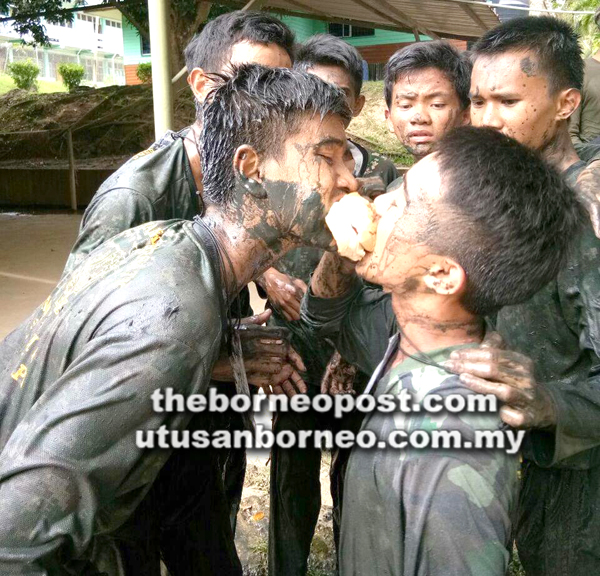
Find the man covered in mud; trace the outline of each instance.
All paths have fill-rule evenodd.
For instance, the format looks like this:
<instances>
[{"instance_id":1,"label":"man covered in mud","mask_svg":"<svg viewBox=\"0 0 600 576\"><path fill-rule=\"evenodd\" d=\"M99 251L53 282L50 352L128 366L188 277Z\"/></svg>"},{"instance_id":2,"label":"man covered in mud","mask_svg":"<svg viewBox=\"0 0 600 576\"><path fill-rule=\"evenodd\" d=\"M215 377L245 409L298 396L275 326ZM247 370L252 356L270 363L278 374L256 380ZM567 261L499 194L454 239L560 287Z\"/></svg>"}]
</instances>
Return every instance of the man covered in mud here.
<instances>
[{"instance_id":1,"label":"man covered in mud","mask_svg":"<svg viewBox=\"0 0 600 576\"><path fill-rule=\"evenodd\" d=\"M405 432L408 446L352 450L346 477L340 551L341 576L383 575L396 576L504 576L510 559L511 515L517 497L518 442L515 434L507 434L506 451L500 449L470 450L457 445L438 451L432 444L422 450L410 445L410 436L417 432L450 431L460 434L460 441L476 448L479 431L500 432L503 424L496 409L481 413L416 410L429 395L466 397L473 394L445 364L454 350L480 345L485 335L485 317L506 305L525 301L556 275L567 247L582 223L583 210L574 193L534 152L490 129L460 128L442 139L435 151L415 165L406 175L402 188L376 200L380 214L375 249L358 263L357 274L390 290L396 332L368 387L373 395L410 393L412 412L368 413L361 428L374 434L378 442L387 442L397 431ZM349 315L368 324L359 287ZM367 338L370 330L365 326L362 336Z\"/></svg>"},{"instance_id":2,"label":"man covered in mud","mask_svg":"<svg viewBox=\"0 0 600 576\"><path fill-rule=\"evenodd\" d=\"M105 242L60 282L47 301L1 344L0 403L0 570L1 574L105 573L110 576L127 573L114 535L147 493L168 458L170 450L141 450L135 446L136 430L185 430L191 414L152 411L151 392L169 387L185 395L205 392L222 346L231 341L227 310L239 291L289 249L302 242L324 248L333 244L323 220L332 203L359 186L344 162L347 149L344 127L351 114L342 93L311 74L246 65L214 93L203 108L201 139L205 216L194 221L176 220L148 223L120 234ZM201 557L194 556L197 534L206 518L201 507L195 507L178 531L183 545L178 552L192 563L171 568L173 558L163 557L172 575L208 573ZM220 527L208 523L203 536L218 541L219 574L241 574L226 512ZM143 575L159 575L157 564ZM212 532L230 530L220 539Z\"/></svg>"},{"instance_id":3,"label":"man covered in mud","mask_svg":"<svg viewBox=\"0 0 600 576\"><path fill-rule=\"evenodd\" d=\"M497 329L513 352L499 350L458 352L454 369L472 373L462 381L474 390L494 394L504 403L501 413L503 420L513 427L530 431L525 445L516 539L520 557L528 575L593 574L600 572L600 548L597 535L600 529L600 515L597 510L600 499L600 376L600 313L598 307L598 294L600 290L599 242L590 225L576 238L575 248L563 265L556 280L550 283L527 303L502 309L497 316ZM474 63L471 91L473 124L492 127L536 149L561 172L568 183L574 184L586 165L576 154L568 134L568 119L579 104L583 75L583 66L577 36L567 24L554 18L527 18L508 22L485 34L473 48Z\"/></svg>"},{"instance_id":4,"label":"man covered in mud","mask_svg":"<svg viewBox=\"0 0 600 576\"><path fill-rule=\"evenodd\" d=\"M177 133L169 132L147 150L133 157L100 187L84 214L79 235L65 268L65 274L71 272L92 251L116 234L146 222L178 218L190 220L204 212L200 141L201 114L193 125ZM185 55L189 75L188 79L198 109L212 87L211 74L225 72L233 65L251 62L273 67L292 67L294 36L287 26L273 16L260 12L235 11L218 17L208 23L186 48ZM290 347L281 331L272 330L268 333L248 330L242 333L250 340L244 348L247 377L250 383L281 391L281 383L293 394L291 381L283 380L288 374L298 381L295 368L304 366L285 355L285 349ZM166 489L156 488L131 521L135 525L146 525L151 531L174 535L169 539L175 547L180 548L176 528L179 519L187 514L193 486L179 486L179 490L166 490L174 485L171 469L180 471L184 460L187 466L195 466L189 454L175 453L173 462L161 471L161 482ZM230 508L229 515L234 530L245 474L245 451L238 449L213 451L222 471L226 501ZM128 526L123 528L123 552L143 572L139 557L156 558L159 550L153 539L143 534L144 530ZM213 378L220 391L232 396L235 392L230 360L224 352L214 369ZM213 418L214 428L235 429L243 426L241 415L228 412ZM232 306L233 315L248 316L251 312L248 289L244 288ZM170 503L163 508L169 513L166 519L155 519L156 505L151 502L156 498ZM207 460L203 455L194 474L203 475ZM268 312L253 319L252 323L260 324L269 316ZM210 557L212 546L206 545L206 555ZM204 483L195 483L202 493ZM169 531L164 525L165 521L172 527ZM214 514L221 514L220 507Z\"/></svg>"},{"instance_id":5,"label":"man covered in mud","mask_svg":"<svg viewBox=\"0 0 600 576\"><path fill-rule=\"evenodd\" d=\"M415 161L419 161L431 152L436 143L446 134L455 127L469 123L469 111L470 63L453 47L445 41L418 43L399 50L391 57L386 66L384 92L387 107L385 115L388 128L414 157ZM402 176L391 185L389 190L402 185Z\"/></svg>"},{"instance_id":6,"label":"man covered in mud","mask_svg":"<svg viewBox=\"0 0 600 576\"><path fill-rule=\"evenodd\" d=\"M398 50L390 59L385 68L384 92L387 106L386 119L389 128L414 156L419 161L432 151L439 140L451 130L468 122L470 78L471 64L446 42L438 41L416 44ZM389 295L377 289L369 290L372 300L367 307L371 310L373 331L367 342L357 336L363 332L363 326L350 326L340 332L339 328L349 301L344 297L351 297L349 291L354 282L354 267L335 253L325 253L312 279L310 292L307 302L318 307L321 298L323 305L315 316L310 315L303 318L310 333L333 339L343 358L369 378L386 352L388 339L395 330ZM403 183L401 176L388 187L388 191L401 190ZM353 383L351 377L342 386L348 390L352 389Z\"/></svg>"},{"instance_id":7,"label":"man covered in mud","mask_svg":"<svg viewBox=\"0 0 600 576\"><path fill-rule=\"evenodd\" d=\"M321 501L320 476L321 449L315 448L282 448L274 446L271 451L270 513L269 524L269 570L272 575L300 576L306 573L311 543L319 514ZM289 329L292 334L291 345L300 354L307 369L305 379L311 396L319 393L325 368L334 351L330 343L314 338L305 332L299 321L300 303L310 277L324 252L319 248L304 247L289 252L257 282L266 289L273 312L272 323ZM319 34L310 38L297 49L294 68L306 71L341 88L354 117L360 115L366 98L361 94L363 78L362 58L356 49L341 39L327 34ZM397 171L391 161L348 140L347 162L361 182L382 190L397 177ZM294 432L345 426L345 422L336 422L324 415L312 410L304 413L282 412L276 415L274 426L276 431L289 430ZM334 457L332 468L332 494L334 502L334 529L337 541L340 503L334 486L341 481ZM270 297L274 293L272 286L284 286L283 299Z\"/></svg>"}]
</instances>

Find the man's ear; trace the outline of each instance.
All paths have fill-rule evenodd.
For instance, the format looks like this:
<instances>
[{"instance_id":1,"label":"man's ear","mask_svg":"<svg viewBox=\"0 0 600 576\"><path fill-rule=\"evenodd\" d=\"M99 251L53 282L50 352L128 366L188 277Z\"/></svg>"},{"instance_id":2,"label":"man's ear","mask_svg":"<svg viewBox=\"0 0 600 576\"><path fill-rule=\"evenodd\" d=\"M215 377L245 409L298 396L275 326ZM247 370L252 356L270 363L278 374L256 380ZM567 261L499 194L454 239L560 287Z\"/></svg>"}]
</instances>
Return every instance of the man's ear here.
<instances>
[{"instance_id":1,"label":"man's ear","mask_svg":"<svg viewBox=\"0 0 600 576\"><path fill-rule=\"evenodd\" d=\"M423 279L424 284L430 289L440 295L459 295L463 293L466 288L467 278L465 271L458 263L451 259L447 258L440 258L431 264Z\"/></svg>"},{"instance_id":2,"label":"man's ear","mask_svg":"<svg viewBox=\"0 0 600 576\"><path fill-rule=\"evenodd\" d=\"M187 81L191 88L196 99L201 103L204 101L211 88L211 81L206 75L203 69L199 68L195 68L188 74Z\"/></svg>"},{"instance_id":3,"label":"man's ear","mask_svg":"<svg viewBox=\"0 0 600 576\"><path fill-rule=\"evenodd\" d=\"M362 94L360 95L359 95L355 102L355 105L352 112L353 112L353 117L355 117L359 116L363 109L366 102L366 97Z\"/></svg>"},{"instance_id":4,"label":"man's ear","mask_svg":"<svg viewBox=\"0 0 600 576\"><path fill-rule=\"evenodd\" d=\"M240 179L242 184L251 195L257 198L263 199L267 197L266 192L261 183L262 181L260 173L260 159L254 148L248 145L241 145L235 152L233 161L234 165L234 170Z\"/></svg>"},{"instance_id":5,"label":"man's ear","mask_svg":"<svg viewBox=\"0 0 600 576\"><path fill-rule=\"evenodd\" d=\"M459 115L458 124L458 126L463 126L470 125L470 104L466 109L461 111Z\"/></svg>"},{"instance_id":6,"label":"man's ear","mask_svg":"<svg viewBox=\"0 0 600 576\"><path fill-rule=\"evenodd\" d=\"M557 116L558 120L567 120L575 111L579 106L581 102L581 95L580 91L574 88L569 88L571 89L564 90L559 94L558 103Z\"/></svg>"},{"instance_id":7,"label":"man's ear","mask_svg":"<svg viewBox=\"0 0 600 576\"><path fill-rule=\"evenodd\" d=\"M385 110L385 114L386 124L390 133L395 134L393 122L392 122L389 109L387 107Z\"/></svg>"}]
</instances>

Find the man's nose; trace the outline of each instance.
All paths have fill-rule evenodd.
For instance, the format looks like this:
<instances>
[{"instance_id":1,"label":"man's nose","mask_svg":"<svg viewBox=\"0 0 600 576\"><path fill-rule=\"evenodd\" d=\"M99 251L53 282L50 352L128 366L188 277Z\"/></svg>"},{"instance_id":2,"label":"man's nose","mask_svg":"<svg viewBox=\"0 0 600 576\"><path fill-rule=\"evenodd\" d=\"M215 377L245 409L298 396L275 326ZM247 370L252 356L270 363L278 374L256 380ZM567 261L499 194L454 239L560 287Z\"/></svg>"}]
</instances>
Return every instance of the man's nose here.
<instances>
[{"instance_id":1,"label":"man's nose","mask_svg":"<svg viewBox=\"0 0 600 576\"><path fill-rule=\"evenodd\" d=\"M347 166L343 164L338 174L336 185L337 189L345 194L358 191L360 186L358 181L351 170L349 170Z\"/></svg>"},{"instance_id":2,"label":"man's nose","mask_svg":"<svg viewBox=\"0 0 600 576\"><path fill-rule=\"evenodd\" d=\"M426 124L431 124L431 118L429 113L427 107L422 107L420 106L415 108L414 113L410 120L411 123L419 125Z\"/></svg>"},{"instance_id":3,"label":"man's nose","mask_svg":"<svg viewBox=\"0 0 600 576\"><path fill-rule=\"evenodd\" d=\"M496 107L491 103L485 106L482 112L482 117L481 115L482 122L481 126L499 130L503 127L502 126L500 116L497 112Z\"/></svg>"}]
</instances>

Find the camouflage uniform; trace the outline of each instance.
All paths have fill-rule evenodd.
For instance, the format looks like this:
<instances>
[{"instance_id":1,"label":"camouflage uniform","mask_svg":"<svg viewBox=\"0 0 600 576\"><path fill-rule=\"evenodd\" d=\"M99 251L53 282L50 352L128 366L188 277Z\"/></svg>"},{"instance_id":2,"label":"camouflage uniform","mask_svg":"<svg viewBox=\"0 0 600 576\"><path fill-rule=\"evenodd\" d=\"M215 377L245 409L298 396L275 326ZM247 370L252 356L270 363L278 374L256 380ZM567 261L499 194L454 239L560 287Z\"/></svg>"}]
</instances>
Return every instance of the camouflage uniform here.
<instances>
[{"instance_id":1,"label":"camouflage uniform","mask_svg":"<svg viewBox=\"0 0 600 576\"><path fill-rule=\"evenodd\" d=\"M269 573L273 576L301 576L306 573L308 556L320 508L320 471L321 451L314 449L282 449L274 447L271 453L271 489L269 539ZM311 395L319 393L321 380L328 362L335 350L331 344L322 339L316 339L307 331L301 322L287 322L283 316L274 310L272 324L287 327L292 333L292 345L299 353L307 368L305 379ZM289 252L275 264L275 269L309 284L311 275L323 255L323 250L312 248L299 248ZM350 147L356 162L355 177L380 176L386 186L397 177L396 168L390 160L377 153L372 153L350 141ZM275 430L310 430L357 426L349 421L340 422L314 412L301 413L278 413L275 423ZM341 491L341 473L342 459L334 456L331 473L333 485ZM341 503L334 492L334 528L337 537ZM368 380L364 379L355 385L359 392Z\"/></svg>"},{"instance_id":2,"label":"camouflage uniform","mask_svg":"<svg viewBox=\"0 0 600 576\"><path fill-rule=\"evenodd\" d=\"M365 450L355 447L350 458L346 478L340 551L341 576L503 576L508 566L512 508L516 500L518 459L499 450L401 450L390 448ZM410 358L391 369L386 368L397 352L398 337L393 337L386 355L370 384L374 394L399 394L402 389L409 390L414 403L421 403L428 394L468 396L474 394L463 386L457 376ZM453 430L460 433L464 441L474 441L474 430L498 430L503 425L497 413L476 414L374 413L365 415L362 430L374 431L379 441L386 441L392 431ZM447 360L453 350L473 346L469 344L429 352L426 356L439 364Z\"/></svg>"},{"instance_id":3,"label":"camouflage uniform","mask_svg":"<svg viewBox=\"0 0 600 576\"><path fill-rule=\"evenodd\" d=\"M159 576L158 544L182 538L177 551L179 565L171 566L172 555L164 557L172 574L207 573L241 575L226 507L222 507L221 483L216 482L214 451L178 451L178 457L195 459L189 477L179 468L173 482L154 502L161 507L153 517L169 513L170 494L193 487L191 504L197 504L201 490L209 494L206 509L189 508L171 524L153 525L160 533L130 531L126 522L146 496L169 457L171 450L137 448L135 430L184 430L190 425L190 413L153 412L150 396L155 390L171 387L183 395L206 393L226 328L225 300L214 245L199 222L170 221L149 223L127 231L107 241L62 279L46 301L0 344L0 539L0 574L37 576L63 574L120 576L127 573ZM136 549L154 548L156 562L145 567L146 558L125 557L121 545L142 538ZM209 429L212 416L202 414L198 426Z\"/></svg>"},{"instance_id":4,"label":"camouflage uniform","mask_svg":"<svg viewBox=\"0 0 600 576\"><path fill-rule=\"evenodd\" d=\"M530 357L534 363L536 380L545 384L558 412L556 430L537 430L530 433L524 446L525 459L516 533L519 554L528 576L600 574L600 511L600 323L600 242L587 224L568 260L555 280L524 304L504 308L498 315L497 328L510 347ZM586 163L580 162L566 171L565 177L572 186Z\"/></svg>"},{"instance_id":5,"label":"camouflage uniform","mask_svg":"<svg viewBox=\"0 0 600 576\"><path fill-rule=\"evenodd\" d=\"M149 148L133 157L103 183L92 199L84 214L78 237L67 262L64 274L71 272L96 248L117 234L144 223L158 220L179 219L191 220L204 212L203 200L197 190L183 141L189 129L176 133L169 131ZM141 523L148 523L154 510L164 510L163 518L156 522L172 522L175 517L187 514L193 489L191 484L185 493L166 490L178 480L169 476L172 470L178 469L180 465L166 466L158 481L166 486L162 492L170 493L169 506L158 507L150 502L152 495L140 507L148 507L146 511L138 510L130 522L141 522L137 529L141 534L131 542L146 540L141 535L144 529ZM237 513L241 499L246 463L245 451L241 449L223 450L219 452L220 471L234 531ZM141 557L147 558L148 564L144 570L151 571L150 565L158 551L158 545L150 545L144 551L124 548L123 554L134 558L140 572ZM252 314L248 289L244 288L231 307L232 315L248 316ZM244 427L240 414L226 413L219 416L221 429L240 429ZM230 396L236 393L234 386L228 383L213 383L221 392ZM198 498L210 498L210 494L204 491L201 483ZM211 502L196 505L207 510ZM179 557L177 551L170 551L173 558ZM175 538L172 543L176 547L180 545ZM189 459L185 464L191 466ZM164 554L170 553L163 549Z\"/></svg>"}]
</instances>

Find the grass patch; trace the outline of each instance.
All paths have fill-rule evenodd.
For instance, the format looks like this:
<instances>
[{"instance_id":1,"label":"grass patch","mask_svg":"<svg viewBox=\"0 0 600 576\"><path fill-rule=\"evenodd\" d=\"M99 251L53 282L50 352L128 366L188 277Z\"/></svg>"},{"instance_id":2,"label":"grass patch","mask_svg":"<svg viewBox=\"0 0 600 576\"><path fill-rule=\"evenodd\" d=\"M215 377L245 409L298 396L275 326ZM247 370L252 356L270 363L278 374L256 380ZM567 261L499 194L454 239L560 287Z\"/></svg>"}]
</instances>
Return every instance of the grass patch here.
<instances>
[{"instance_id":1,"label":"grass patch","mask_svg":"<svg viewBox=\"0 0 600 576\"><path fill-rule=\"evenodd\" d=\"M38 80L38 93L43 93L66 92L67 90L65 86L60 81L54 81ZM0 74L0 95L8 92L16 88L16 86L10 76L4 74Z\"/></svg>"},{"instance_id":2,"label":"grass patch","mask_svg":"<svg viewBox=\"0 0 600 576\"><path fill-rule=\"evenodd\" d=\"M383 94L383 81L369 81L364 83L362 92L366 98L366 103L361 114L357 118L353 119L348 129L349 137L355 136L359 138L373 150L386 155L396 163L405 166L411 166L414 162L413 158L395 136L389 132L385 122L385 113L386 106Z\"/></svg>"}]
</instances>

